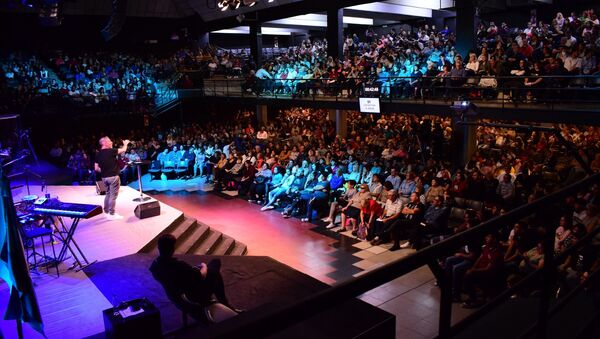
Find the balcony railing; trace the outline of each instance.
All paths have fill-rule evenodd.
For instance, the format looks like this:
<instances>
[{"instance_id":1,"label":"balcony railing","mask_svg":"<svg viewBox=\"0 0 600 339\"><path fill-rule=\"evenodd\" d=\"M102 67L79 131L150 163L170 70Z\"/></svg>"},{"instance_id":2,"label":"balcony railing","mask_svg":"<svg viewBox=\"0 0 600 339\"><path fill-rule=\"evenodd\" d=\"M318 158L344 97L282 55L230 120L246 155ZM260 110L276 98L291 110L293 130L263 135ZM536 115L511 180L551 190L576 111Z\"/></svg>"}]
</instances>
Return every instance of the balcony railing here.
<instances>
[{"instance_id":1,"label":"balcony railing","mask_svg":"<svg viewBox=\"0 0 600 339\"><path fill-rule=\"evenodd\" d=\"M482 76L473 76L457 78L449 77L404 77L328 79L269 79L263 80L255 78L215 78L203 79L197 71L188 73L196 85L191 90L200 91L200 95L214 97L250 97L263 98L340 101L357 101L357 97L364 96L364 86L377 86L381 102L439 103L440 101L467 100L475 102L495 104L504 107L512 107L522 105L544 108L556 105L571 105L575 109L595 109L600 101L600 75L584 76L504 76L500 77ZM526 78L532 83L536 78L542 81L531 85L526 84Z\"/></svg>"},{"instance_id":2,"label":"balcony railing","mask_svg":"<svg viewBox=\"0 0 600 339\"><path fill-rule=\"evenodd\" d=\"M320 310L337 305L346 300L357 296L425 265L429 266L437 279L441 290L439 309L438 338L451 338L472 326L499 306L511 303L512 296L524 290L538 289L539 293L530 295L535 301L524 319L515 319L509 324L500 324L508 327L512 333L510 337L528 337L546 338L558 312L582 293L596 293L600 285L600 274L598 270L591 272L588 280L574 288L567 294L555 297L554 289L561 278L557 272L559 264L592 241L600 232L599 226L558 255L554 255L554 227L558 219L547 211L559 211L565 198L600 182L600 174L595 174L531 203L514 209L509 212L419 251L413 254L368 272L356 278L352 278L294 303L255 312L255 316L242 319L233 318L225 327L221 327L210 336L221 338L243 337L249 333L254 337L265 337L314 315L315 310ZM498 232L502 226L530 217L532 213L545 218L544 229L546 236L542 240L545 255L543 268L537 269L525 275L518 283L501 291L481 308L458 322L452 323L452 301L451 282L437 263L437 259L452 255L455 251L473 239L480 239L486 234ZM586 324L578 324L580 332L595 326L591 319L585 319L581 317L577 318ZM583 337L576 334L572 333L573 337ZM588 314L589 318L595 314Z\"/></svg>"}]
</instances>

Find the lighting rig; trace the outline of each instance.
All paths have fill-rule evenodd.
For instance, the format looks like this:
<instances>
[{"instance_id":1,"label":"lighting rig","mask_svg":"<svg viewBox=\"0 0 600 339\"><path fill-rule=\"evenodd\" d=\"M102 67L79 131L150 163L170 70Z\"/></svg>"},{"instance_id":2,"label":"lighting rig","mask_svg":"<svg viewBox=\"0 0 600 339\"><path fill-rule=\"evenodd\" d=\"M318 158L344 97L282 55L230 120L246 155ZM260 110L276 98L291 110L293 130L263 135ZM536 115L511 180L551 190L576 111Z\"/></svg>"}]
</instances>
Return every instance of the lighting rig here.
<instances>
[{"instance_id":1,"label":"lighting rig","mask_svg":"<svg viewBox=\"0 0 600 339\"><path fill-rule=\"evenodd\" d=\"M232 10L236 10L240 8L241 7L251 7L255 5L259 1L257 0L222 0L217 2L217 6L221 11ZM266 2L270 3L274 2L274 0L269 0Z\"/></svg>"}]
</instances>

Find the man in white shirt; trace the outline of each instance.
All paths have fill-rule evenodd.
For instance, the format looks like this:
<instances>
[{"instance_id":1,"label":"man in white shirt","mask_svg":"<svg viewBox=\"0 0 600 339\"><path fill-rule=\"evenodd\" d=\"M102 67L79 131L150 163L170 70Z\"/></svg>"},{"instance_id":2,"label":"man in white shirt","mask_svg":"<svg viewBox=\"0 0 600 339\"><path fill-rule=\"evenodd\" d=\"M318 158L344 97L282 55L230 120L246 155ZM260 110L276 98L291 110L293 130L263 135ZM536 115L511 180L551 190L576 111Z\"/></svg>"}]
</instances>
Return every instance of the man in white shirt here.
<instances>
[{"instance_id":1,"label":"man in white shirt","mask_svg":"<svg viewBox=\"0 0 600 339\"><path fill-rule=\"evenodd\" d=\"M267 141L268 137L268 132L267 132L265 127L263 126L260 131L257 132L257 135L256 137L260 143L261 142Z\"/></svg>"},{"instance_id":2,"label":"man in white shirt","mask_svg":"<svg viewBox=\"0 0 600 339\"><path fill-rule=\"evenodd\" d=\"M571 74L576 75L580 74L580 72L582 65L582 60L578 55L577 51L573 50L570 55L565 58L564 61L564 67L570 75Z\"/></svg>"},{"instance_id":3,"label":"man in white shirt","mask_svg":"<svg viewBox=\"0 0 600 339\"><path fill-rule=\"evenodd\" d=\"M375 237L371 242L374 245L378 245L389 241L389 235L395 224L402 213L401 213L403 205L401 200L399 199L397 190L392 190L387 193L387 198L382 215L382 217L377 219L373 228Z\"/></svg>"}]
</instances>

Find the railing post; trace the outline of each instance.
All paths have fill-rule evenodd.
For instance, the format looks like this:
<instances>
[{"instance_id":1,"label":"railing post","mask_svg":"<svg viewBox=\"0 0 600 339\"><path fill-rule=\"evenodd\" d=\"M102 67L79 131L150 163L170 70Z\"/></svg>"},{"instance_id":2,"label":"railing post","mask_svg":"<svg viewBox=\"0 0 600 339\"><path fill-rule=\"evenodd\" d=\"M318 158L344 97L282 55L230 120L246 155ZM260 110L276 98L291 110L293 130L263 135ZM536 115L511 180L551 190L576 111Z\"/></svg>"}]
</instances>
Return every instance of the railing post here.
<instances>
[{"instance_id":1,"label":"railing post","mask_svg":"<svg viewBox=\"0 0 600 339\"><path fill-rule=\"evenodd\" d=\"M440 280L438 277L438 284L441 290L439 314L438 333L438 338L450 338L451 336L452 301L452 284L451 280L444 276Z\"/></svg>"},{"instance_id":2,"label":"railing post","mask_svg":"<svg viewBox=\"0 0 600 339\"><path fill-rule=\"evenodd\" d=\"M548 315L550 298L552 297L551 288L554 276L554 237L546 236L543 244L545 256L544 257L544 265L542 268L542 286L539 300L537 325L536 332L537 332L536 337L539 339L544 339L547 337L548 319ZM550 231L546 233L552 234Z\"/></svg>"}]
</instances>

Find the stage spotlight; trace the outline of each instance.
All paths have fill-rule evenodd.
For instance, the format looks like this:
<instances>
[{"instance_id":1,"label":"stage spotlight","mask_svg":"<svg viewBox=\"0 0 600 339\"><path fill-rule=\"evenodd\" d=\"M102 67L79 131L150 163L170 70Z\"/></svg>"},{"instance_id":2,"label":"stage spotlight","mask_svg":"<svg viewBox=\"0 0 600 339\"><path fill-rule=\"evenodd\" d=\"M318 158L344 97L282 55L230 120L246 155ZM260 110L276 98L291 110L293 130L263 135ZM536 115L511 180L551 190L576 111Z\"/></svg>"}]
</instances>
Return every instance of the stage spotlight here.
<instances>
[{"instance_id":1,"label":"stage spotlight","mask_svg":"<svg viewBox=\"0 0 600 339\"><path fill-rule=\"evenodd\" d=\"M255 5L257 1L255 0L243 0L243 4L248 7L251 7Z\"/></svg>"},{"instance_id":2,"label":"stage spotlight","mask_svg":"<svg viewBox=\"0 0 600 339\"><path fill-rule=\"evenodd\" d=\"M235 9L238 9L241 5L242 4L241 0L235 0Z\"/></svg>"}]
</instances>

